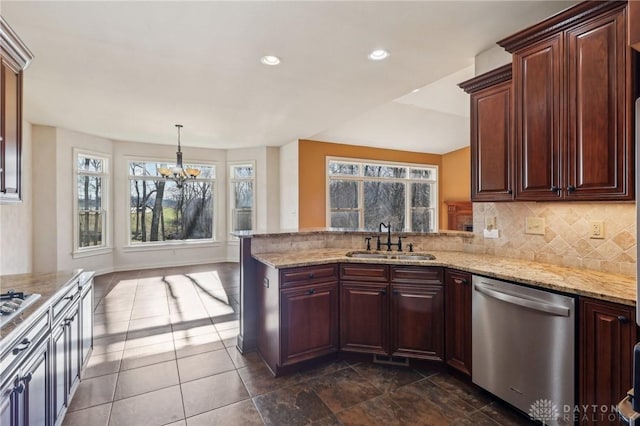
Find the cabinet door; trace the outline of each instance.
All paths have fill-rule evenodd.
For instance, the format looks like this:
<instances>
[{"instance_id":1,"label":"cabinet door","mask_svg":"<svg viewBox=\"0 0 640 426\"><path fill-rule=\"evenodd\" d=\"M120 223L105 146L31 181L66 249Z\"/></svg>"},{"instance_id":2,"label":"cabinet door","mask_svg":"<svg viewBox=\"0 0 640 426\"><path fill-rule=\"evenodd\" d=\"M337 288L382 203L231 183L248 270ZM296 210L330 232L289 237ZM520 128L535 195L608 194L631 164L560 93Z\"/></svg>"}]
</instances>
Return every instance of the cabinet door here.
<instances>
[{"instance_id":1,"label":"cabinet door","mask_svg":"<svg viewBox=\"0 0 640 426\"><path fill-rule=\"evenodd\" d=\"M50 402L49 358L50 353L48 338L34 353L26 362L26 367L19 380L23 382L25 386L24 395L24 414L25 424L32 426L44 425L48 424Z\"/></svg>"},{"instance_id":2,"label":"cabinet door","mask_svg":"<svg viewBox=\"0 0 640 426\"><path fill-rule=\"evenodd\" d=\"M66 348L67 344L66 333L67 325L63 322L53 329L52 336L52 366L53 370L51 376L53 378L52 389L52 400L54 423L55 425L58 419L63 412L67 403L66 386L66 378L67 369L66 357L68 356Z\"/></svg>"},{"instance_id":3,"label":"cabinet door","mask_svg":"<svg viewBox=\"0 0 640 426\"><path fill-rule=\"evenodd\" d=\"M619 10L567 31L566 40L568 65L567 70L568 100L568 141L566 197L573 199L604 199L614 197L618 199L632 199L632 139L627 130L627 125L630 121L631 108L626 100L628 88L626 82L628 49L625 42L626 34L626 19L625 10Z\"/></svg>"},{"instance_id":4,"label":"cabinet door","mask_svg":"<svg viewBox=\"0 0 640 426\"><path fill-rule=\"evenodd\" d=\"M471 195L472 201L500 201L513 199L512 183L513 175L513 153L512 84L511 80L482 90L471 95L471 151L472 155L471 170L472 180Z\"/></svg>"},{"instance_id":5,"label":"cabinet door","mask_svg":"<svg viewBox=\"0 0 640 426\"><path fill-rule=\"evenodd\" d=\"M513 71L515 95L516 151L516 191L515 198L521 200L552 200L561 197L560 184L562 152L561 154L562 104L563 46L561 33L521 50L513 55Z\"/></svg>"},{"instance_id":6,"label":"cabinet door","mask_svg":"<svg viewBox=\"0 0 640 426\"><path fill-rule=\"evenodd\" d=\"M16 416L16 400L15 384L13 380L6 384L3 388L0 389L0 425L5 426L14 426L18 424Z\"/></svg>"},{"instance_id":7,"label":"cabinet door","mask_svg":"<svg viewBox=\"0 0 640 426\"><path fill-rule=\"evenodd\" d=\"M389 353L388 334L388 283L361 283L348 281L341 283L340 304L340 343L342 351L362 352L385 355Z\"/></svg>"},{"instance_id":8,"label":"cabinet door","mask_svg":"<svg viewBox=\"0 0 640 426\"><path fill-rule=\"evenodd\" d=\"M403 356L442 361L444 357L444 297L442 285L398 284L392 284L391 315L391 331L392 341L391 354L395 356Z\"/></svg>"},{"instance_id":9,"label":"cabinet door","mask_svg":"<svg viewBox=\"0 0 640 426\"><path fill-rule=\"evenodd\" d=\"M580 326L581 344L580 351L581 355L580 364L580 405L610 406L621 400L632 386L633 371L632 362L633 348L637 338L634 317L634 308L601 301L584 298L581 301L581 315ZM587 423L598 424L605 424L607 419L593 418L599 413L587 413Z\"/></svg>"},{"instance_id":10,"label":"cabinet door","mask_svg":"<svg viewBox=\"0 0 640 426\"><path fill-rule=\"evenodd\" d=\"M281 365L286 365L338 351L338 286L337 282L328 283L294 288L281 291L280 303L281 311Z\"/></svg>"},{"instance_id":11,"label":"cabinet door","mask_svg":"<svg viewBox=\"0 0 640 426\"><path fill-rule=\"evenodd\" d=\"M71 393L78 382L80 377L81 353L80 347L81 343L80 336L80 307L77 306L73 308L72 312L67 320L68 328L69 344L68 348L69 352L68 363L68 380L69 386L66 393Z\"/></svg>"},{"instance_id":12,"label":"cabinet door","mask_svg":"<svg viewBox=\"0 0 640 426\"><path fill-rule=\"evenodd\" d=\"M446 315L445 328L446 343L445 354L445 359L448 365L467 375L471 375L471 362L472 358L471 353L471 316L472 312L471 305L471 299L472 295L471 286L471 275L465 272L453 271L447 270L445 274L445 311Z\"/></svg>"},{"instance_id":13,"label":"cabinet door","mask_svg":"<svg viewBox=\"0 0 640 426\"><path fill-rule=\"evenodd\" d=\"M0 71L2 74L2 98L0 98L2 103L2 127L0 130L2 138L0 150L0 197L15 199L19 199L20 193L20 187L21 147L20 140L21 118L20 116L21 102L20 96L21 92L21 72L15 71L7 62L3 61Z\"/></svg>"},{"instance_id":14,"label":"cabinet door","mask_svg":"<svg viewBox=\"0 0 640 426\"><path fill-rule=\"evenodd\" d=\"M82 296L81 303L81 341L82 350L81 348L81 367L88 361L90 350L92 346L93 328L93 282L91 281L85 284L85 286L90 286Z\"/></svg>"}]
</instances>

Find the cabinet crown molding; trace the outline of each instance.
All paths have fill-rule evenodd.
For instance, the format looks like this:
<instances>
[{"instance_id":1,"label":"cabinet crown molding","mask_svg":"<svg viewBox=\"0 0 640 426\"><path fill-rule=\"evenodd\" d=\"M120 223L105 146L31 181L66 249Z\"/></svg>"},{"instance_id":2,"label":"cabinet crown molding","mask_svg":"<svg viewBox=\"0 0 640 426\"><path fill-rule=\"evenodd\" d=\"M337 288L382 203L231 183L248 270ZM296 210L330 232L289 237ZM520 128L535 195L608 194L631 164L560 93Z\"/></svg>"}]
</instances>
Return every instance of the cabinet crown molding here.
<instances>
[{"instance_id":1,"label":"cabinet crown molding","mask_svg":"<svg viewBox=\"0 0 640 426\"><path fill-rule=\"evenodd\" d=\"M570 27L575 26L584 21L612 10L620 9L626 7L627 1L585 1L562 11L530 27L516 33L497 42L502 47L507 51L511 53L517 51L523 47L530 45L549 36L560 32Z\"/></svg>"},{"instance_id":2,"label":"cabinet crown molding","mask_svg":"<svg viewBox=\"0 0 640 426\"><path fill-rule=\"evenodd\" d=\"M0 53L5 60L8 60L15 69L16 72L26 69L28 67L34 56L33 54L6 21L4 17L0 16Z\"/></svg>"},{"instance_id":3,"label":"cabinet crown molding","mask_svg":"<svg viewBox=\"0 0 640 426\"><path fill-rule=\"evenodd\" d=\"M511 80L512 76L512 64L510 63L460 83L458 85L461 89L470 94L494 85Z\"/></svg>"}]
</instances>

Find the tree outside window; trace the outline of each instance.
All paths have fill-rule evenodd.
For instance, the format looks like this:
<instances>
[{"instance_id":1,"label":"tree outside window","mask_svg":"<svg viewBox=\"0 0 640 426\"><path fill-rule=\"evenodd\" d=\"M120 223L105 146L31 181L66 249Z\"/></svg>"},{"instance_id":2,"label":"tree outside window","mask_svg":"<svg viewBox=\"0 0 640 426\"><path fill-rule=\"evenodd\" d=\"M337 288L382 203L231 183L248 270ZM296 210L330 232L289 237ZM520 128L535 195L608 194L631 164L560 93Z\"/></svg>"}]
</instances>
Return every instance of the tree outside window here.
<instances>
[{"instance_id":1,"label":"tree outside window","mask_svg":"<svg viewBox=\"0 0 640 426\"><path fill-rule=\"evenodd\" d=\"M76 166L76 198L75 239L76 251L86 251L107 246L107 218L108 170L108 158L81 152L75 152Z\"/></svg>"},{"instance_id":2,"label":"tree outside window","mask_svg":"<svg viewBox=\"0 0 640 426\"><path fill-rule=\"evenodd\" d=\"M129 213L130 243L133 245L174 241L197 240L214 240L214 200L215 166L190 164L184 167L193 167L202 171L196 180L187 180L180 189L172 180L166 180L159 175L158 168L172 168L172 164L150 161L129 161Z\"/></svg>"},{"instance_id":3,"label":"tree outside window","mask_svg":"<svg viewBox=\"0 0 640 426\"><path fill-rule=\"evenodd\" d=\"M437 195L437 167L405 164L380 164L363 160L329 159L328 164L328 219L331 227L373 230L377 230L380 223L391 223L392 229L400 231L435 232L437 225L436 217Z\"/></svg>"},{"instance_id":4,"label":"tree outside window","mask_svg":"<svg viewBox=\"0 0 640 426\"><path fill-rule=\"evenodd\" d=\"M255 168L253 164L234 164L229 167L230 190L231 204L231 231L245 231L252 230L254 226L255 214L254 210L255 176Z\"/></svg>"}]
</instances>

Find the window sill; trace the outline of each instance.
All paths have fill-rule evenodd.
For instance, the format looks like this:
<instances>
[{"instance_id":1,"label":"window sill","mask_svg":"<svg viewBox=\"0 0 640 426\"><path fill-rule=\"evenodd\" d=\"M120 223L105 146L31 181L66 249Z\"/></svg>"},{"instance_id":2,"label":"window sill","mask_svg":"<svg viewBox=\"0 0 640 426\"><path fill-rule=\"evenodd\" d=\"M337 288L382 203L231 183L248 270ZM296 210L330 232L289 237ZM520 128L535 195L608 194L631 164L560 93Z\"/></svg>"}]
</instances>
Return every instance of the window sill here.
<instances>
[{"instance_id":1,"label":"window sill","mask_svg":"<svg viewBox=\"0 0 640 426\"><path fill-rule=\"evenodd\" d=\"M208 241L204 242L174 242L166 243L168 242L156 243L143 243L135 245L129 245L122 248L123 252L141 252L150 251L173 250L178 249L201 248L220 247L221 243L217 241Z\"/></svg>"},{"instance_id":2,"label":"window sill","mask_svg":"<svg viewBox=\"0 0 640 426\"><path fill-rule=\"evenodd\" d=\"M102 255L109 254L113 252L113 248L109 247L100 247L102 248L88 249L80 251L75 251L71 254L73 259L79 258L83 258Z\"/></svg>"}]
</instances>

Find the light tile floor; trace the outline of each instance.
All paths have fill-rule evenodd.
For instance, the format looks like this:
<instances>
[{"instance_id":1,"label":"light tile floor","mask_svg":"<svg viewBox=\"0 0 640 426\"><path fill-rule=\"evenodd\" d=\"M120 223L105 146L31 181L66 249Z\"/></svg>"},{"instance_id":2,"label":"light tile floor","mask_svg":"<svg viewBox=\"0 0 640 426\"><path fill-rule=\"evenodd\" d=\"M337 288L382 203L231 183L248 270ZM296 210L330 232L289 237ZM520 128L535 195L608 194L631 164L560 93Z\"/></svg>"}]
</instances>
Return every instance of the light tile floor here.
<instances>
[{"instance_id":1,"label":"light tile floor","mask_svg":"<svg viewBox=\"0 0 640 426\"><path fill-rule=\"evenodd\" d=\"M223 263L186 267L123 272L97 277L95 281L95 302L94 349L82 380L64 420L64 425L278 425L319 424L370 425L529 424L528 420L480 390L451 376L433 371L386 367L373 364L332 361L310 370L274 378L256 353L241 355L235 348L238 327L239 273L237 264Z\"/></svg>"}]
</instances>

